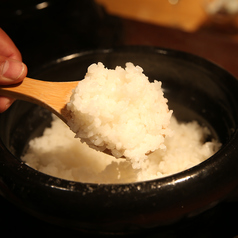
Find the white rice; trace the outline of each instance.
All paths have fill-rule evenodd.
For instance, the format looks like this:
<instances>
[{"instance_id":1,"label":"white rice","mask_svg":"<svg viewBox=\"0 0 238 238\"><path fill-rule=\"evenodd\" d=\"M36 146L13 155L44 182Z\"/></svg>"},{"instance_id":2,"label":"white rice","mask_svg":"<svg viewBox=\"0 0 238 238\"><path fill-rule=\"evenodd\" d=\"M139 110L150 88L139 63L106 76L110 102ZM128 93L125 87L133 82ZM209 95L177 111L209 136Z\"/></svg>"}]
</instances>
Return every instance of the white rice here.
<instances>
[{"instance_id":1,"label":"white rice","mask_svg":"<svg viewBox=\"0 0 238 238\"><path fill-rule=\"evenodd\" d=\"M135 66L131 63L127 63L125 69L119 66L114 69L106 69L103 64L99 62L90 66L84 79L80 81L78 85L73 92L70 101L67 105L67 109L71 111L72 118L68 123L72 131L76 132L76 137L80 138L88 144L101 150L109 149L116 158L124 156L131 161L133 168L140 168L142 162L149 156L146 155L158 149L166 149L164 142L165 137L172 135L171 131L168 127L172 113L168 108L166 99L161 88L161 82L155 81L151 83L143 73L143 69L139 66Z\"/></svg>"},{"instance_id":2,"label":"white rice","mask_svg":"<svg viewBox=\"0 0 238 238\"><path fill-rule=\"evenodd\" d=\"M91 183L101 183L105 184L112 183L122 183L142 181L163 177L179 172L197 165L211 156L219 149L220 145L217 141L203 142L209 133L208 129L200 126L197 122L183 123L178 123L176 119L172 116L170 127L174 132L174 135L165 139L164 143L167 149L163 150L159 149L148 156L148 159L143 162L140 169L133 169L131 162L124 159L117 159L102 152L97 151L89 147L86 143L81 143L79 139L75 139L75 134L59 119L54 117L51 128L45 129L43 136L34 139L30 141L28 151L22 158L27 164L35 169L47 174L64 179L75 181Z\"/></svg>"}]
</instances>

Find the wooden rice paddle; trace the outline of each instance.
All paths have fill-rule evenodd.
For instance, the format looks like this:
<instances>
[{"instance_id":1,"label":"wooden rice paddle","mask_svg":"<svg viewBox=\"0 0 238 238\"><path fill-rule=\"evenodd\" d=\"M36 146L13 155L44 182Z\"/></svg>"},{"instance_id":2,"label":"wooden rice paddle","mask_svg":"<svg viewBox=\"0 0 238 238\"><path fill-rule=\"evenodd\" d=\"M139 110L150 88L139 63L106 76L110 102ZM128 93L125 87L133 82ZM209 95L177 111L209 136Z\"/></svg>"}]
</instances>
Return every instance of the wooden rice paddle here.
<instances>
[{"instance_id":1,"label":"wooden rice paddle","mask_svg":"<svg viewBox=\"0 0 238 238\"><path fill-rule=\"evenodd\" d=\"M79 81L61 82L52 82L44 81L33 79L26 77L22 82L17 84L11 85L0 85L0 95L9 97L30 102L39 105L48 109L55 114L65 122L67 122L70 117L70 112L66 108L66 104L69 102L72 91L77 85Z\"/></svg>"}]
</instances>

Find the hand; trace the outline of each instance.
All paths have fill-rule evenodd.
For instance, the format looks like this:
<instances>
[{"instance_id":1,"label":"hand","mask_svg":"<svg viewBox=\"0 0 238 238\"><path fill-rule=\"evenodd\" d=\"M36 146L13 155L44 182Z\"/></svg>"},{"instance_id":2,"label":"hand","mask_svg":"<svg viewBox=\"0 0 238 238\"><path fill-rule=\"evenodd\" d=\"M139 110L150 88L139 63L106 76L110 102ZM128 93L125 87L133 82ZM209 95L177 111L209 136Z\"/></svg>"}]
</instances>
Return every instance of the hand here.
<instances>
[{"instance_id":1,"label":"hand","mask_svg":"<svg viewBox=\"0 0 238 238\"><path fill-rule=\"evenodd\" d=\"M27 69L26 65L22 62L22 58L21 54L13 42L5 32L0 28L0 85L8 85L17 83L21 81L26 77L27 73ZM13 103L14 99L1 96L0 97L0 112L2 112L8 109L12 103Z\"/></svg>"}]
</instances>

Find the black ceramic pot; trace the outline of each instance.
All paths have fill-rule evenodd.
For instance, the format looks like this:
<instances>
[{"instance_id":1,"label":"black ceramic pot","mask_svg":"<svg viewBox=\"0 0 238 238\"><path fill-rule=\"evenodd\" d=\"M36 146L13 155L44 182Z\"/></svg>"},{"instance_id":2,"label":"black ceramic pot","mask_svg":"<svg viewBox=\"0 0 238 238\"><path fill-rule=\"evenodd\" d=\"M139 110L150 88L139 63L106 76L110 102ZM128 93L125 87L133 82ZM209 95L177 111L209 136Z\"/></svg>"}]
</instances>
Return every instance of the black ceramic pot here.
<instances>
[{"instance_id":1,"label":"black ceramic pot","mask_svg":"<svg viewBox=\"0 0 238 238\"><path fill-rule=\"evenodd\" d=\"M178 119L184 121L196 120L201 124L210 128L214 137L219 139L223 144L220 150L213 156L202 163L186 171L167 177L150 181L127 184L89 184L63 180L44 174L33 169L21 162L20 158L30 139L41 134L44 129L51 121L50 113L44 109L29 103L18 101L6 112L0 115L0 189L1 195L32 215L51 223L65 226L75 229L106 233L126 233L142 231L147 229L174 223L182 219L188 219L216 205L234 192L238 185L238 136L237 132L238 112L238 81L227 72L214 64L196 56L182 52L151 47L122 47L124 48L84 52L64 57L41 67L31 77L53 81L78 80L83 78L89 65L96 62L101 61L109 68L113 68L118 65L124 66L129 61L142 67L151 80L157 79L161 81L165 91L165 95L169 100L169 105Z\"/></svg>"}]
</instances>

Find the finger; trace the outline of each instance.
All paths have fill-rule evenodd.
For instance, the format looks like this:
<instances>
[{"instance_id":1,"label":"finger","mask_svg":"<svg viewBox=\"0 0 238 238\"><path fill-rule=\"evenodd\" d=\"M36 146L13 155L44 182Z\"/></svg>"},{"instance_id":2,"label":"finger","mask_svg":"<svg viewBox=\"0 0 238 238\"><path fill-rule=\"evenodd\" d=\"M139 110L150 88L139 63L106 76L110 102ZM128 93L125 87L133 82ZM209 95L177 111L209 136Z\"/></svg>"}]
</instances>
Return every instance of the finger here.
<instances>
[{"instance_id":1,"label":"finger","mask_svg":"<svg viewBox=\"0 0 238 238\"><path fill-rule=\"evenodd\" d=\"M27 73L27 68L25 64L20 61L0 56L0 85L12 84L17 83L21 81L26 77Z\"/></svg>"}]
</instances>

